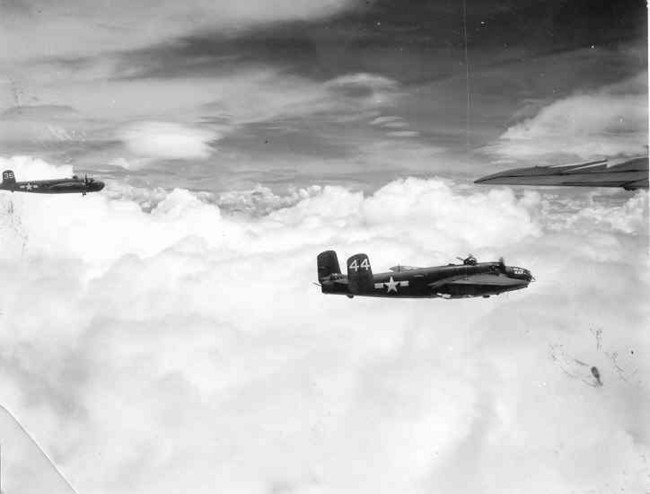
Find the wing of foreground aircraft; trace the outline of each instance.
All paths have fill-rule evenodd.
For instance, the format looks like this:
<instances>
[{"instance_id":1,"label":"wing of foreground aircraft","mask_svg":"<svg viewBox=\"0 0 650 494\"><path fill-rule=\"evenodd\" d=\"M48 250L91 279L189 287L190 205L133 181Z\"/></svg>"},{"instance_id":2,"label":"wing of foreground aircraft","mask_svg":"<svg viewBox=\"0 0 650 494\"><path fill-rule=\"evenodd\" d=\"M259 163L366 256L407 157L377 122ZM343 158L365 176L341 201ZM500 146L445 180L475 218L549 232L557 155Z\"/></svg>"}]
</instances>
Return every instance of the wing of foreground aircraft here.
<instances>
[{"instance_id":1,"label":"wing of foreground aircraft","mask_svg":"<svg viewBox=\"0 0 650 494\"><path fill-rule=\"evenodd\" d=\"M474 183L485 184L529 185L552 186L609 187L621 187L627 190L636 190L642 188L648 188L648 171L649 163L648 156L631 158L617 159L609 161L607 159L576 164L547 166L538 166L508 170L477 179Z\"/></svg>"}]
</instances>

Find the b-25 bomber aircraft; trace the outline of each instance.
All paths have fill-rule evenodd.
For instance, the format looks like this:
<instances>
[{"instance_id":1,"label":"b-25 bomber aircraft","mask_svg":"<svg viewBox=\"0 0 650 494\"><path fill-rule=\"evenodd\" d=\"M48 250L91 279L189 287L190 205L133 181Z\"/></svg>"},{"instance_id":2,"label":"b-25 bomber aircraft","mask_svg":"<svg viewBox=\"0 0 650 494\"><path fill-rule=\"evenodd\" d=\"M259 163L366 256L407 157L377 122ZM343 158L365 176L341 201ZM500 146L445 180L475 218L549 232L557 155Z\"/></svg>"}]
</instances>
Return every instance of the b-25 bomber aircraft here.
<instances>
[{"instance_id":1,"label":"b-25 bomber aircraft","mask_svg":"<svg viewBox=\"0 0 650 494\"><path fill-rule=\"evenodd\" d=\"M85 196L89 192L94 192L101 191L105 185L102 181L97 181L86 176L82 179L75 175L71 178L55 179L17 182L13 170L5 170L2 174L2 182L0 185L0 190L47 194L76 193L80 193Z\"/></svg>"},{"instance_id":2,"label":"b-25 bomber aircraft","mask_svg":"<svg viewBox=\"0 0 650 494\"><path fill-rule=\"evenodd\" d=\"M350 298L361 296L396 298L438 298L450 299L474 297L480 296L485 298L505 292L526 288L534 279L530 271L523 268L506 265L503 258L496 262L478 262L473 255L461 260L463 264L451 264L444 266L422 268L406 266L393 266L389 272L373 274L367 254L357 254L347 259L347 276L341 273L336 252L330 250L320 253L317 257L318 278L322 293L345 295Z\"/></svg>"}]
</instances>

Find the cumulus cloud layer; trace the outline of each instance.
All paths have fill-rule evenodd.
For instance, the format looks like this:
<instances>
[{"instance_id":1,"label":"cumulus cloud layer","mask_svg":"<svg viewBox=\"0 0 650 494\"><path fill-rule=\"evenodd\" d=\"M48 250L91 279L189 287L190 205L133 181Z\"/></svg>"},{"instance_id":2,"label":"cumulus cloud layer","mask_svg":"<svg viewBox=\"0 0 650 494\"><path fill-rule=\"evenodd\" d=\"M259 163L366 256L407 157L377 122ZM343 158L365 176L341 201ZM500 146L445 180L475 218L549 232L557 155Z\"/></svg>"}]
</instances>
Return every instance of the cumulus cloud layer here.
<instances>
[{"instance_id":1,"label":"cumulus cloud layer","mask_svg":"<svg viewBox=\"0 0 650 494\"><path fill-rule=\"evenodd\" d=\"M466 492L469 486L480 492L640 491L647 478L648 431L641 418L649 403L646 325L648 313L647 194L597 200L587 193L577 198L526 193L518 198L509 188L466 192L446 181L409 179L392 182L369 196L341 187L314 187L282 200L268 191L218 198L177 190L146 195L149 206L143 210L137 191L110 191L85 197L0 195L0 275L4 283L0 298L0 388L4 405L12 409L54 457L80 492L125 493L202 492ZM367 251L376 271L396 263L434 265L470 251L485 260L504 255L509 263L530 268L539 280L525 291L486 300L386 301L323 296L313 285L316 253L327 248L337 248L341 257ZM597 386L567 365L575 360L600 367L604 385ZM19 168L16 158L2 164Z\"/></svg>"},{"instance_id":2,"label":"cumulus cloud layer","mask_svg":"<svg viewBox=\"0 0 650 494\"><path fill-rule=\"evenodd\" d=\"M576 155L585 159L597 156L641 154L647 152L648 122L647 74L632 80L606 87L596 92L577 94L557 101L541 109L536 116L510 127L489 150L506 158L517 159L537 158L560 153Z\"/></svg>"}]
</instances>

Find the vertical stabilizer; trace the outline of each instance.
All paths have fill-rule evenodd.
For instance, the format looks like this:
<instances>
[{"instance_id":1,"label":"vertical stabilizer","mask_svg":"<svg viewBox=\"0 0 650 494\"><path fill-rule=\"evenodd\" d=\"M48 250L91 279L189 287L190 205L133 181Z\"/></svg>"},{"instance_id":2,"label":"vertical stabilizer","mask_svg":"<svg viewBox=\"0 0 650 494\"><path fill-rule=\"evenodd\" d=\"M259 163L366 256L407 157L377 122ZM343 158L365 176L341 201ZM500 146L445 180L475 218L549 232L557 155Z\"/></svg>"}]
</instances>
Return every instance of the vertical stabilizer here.
<instances>
[{"instance_id":1,"label":"vertical stabilizer","mask_svg":"<svg viewBox=\"0 0 650 494\"><path fill-rule=\"evenodd\" d=\"M341 274L340 267L336 252L332 250L328 250L321 253L317 256L317 260L318 278L321 282L326 279L327 279L333 274Z\"/></svg>"},{"instance_id":2,"label":"vertical stabilizer","mask_svg":"<svg viewBox=\"0 0 650 494\"><path fill-rule=\"evenodd\" d=\"M2 184L4 185L8 185L10 186L15 184L16 182L14 172L11 170L4 170L2 174Z\"/></svg>"},{"instance_id":3,"label":"vertical stabilizer","mask_svg":"<svg viewBox=\"0 0 650 494\"><path fill-rule=\"evenodd\" d=\"M350 257L347 261L347 271L349 283L349 289L351 293L355 294L373 291L374 286L372 270L367 255L361 253Z\"/></svg>"}]
</instances>

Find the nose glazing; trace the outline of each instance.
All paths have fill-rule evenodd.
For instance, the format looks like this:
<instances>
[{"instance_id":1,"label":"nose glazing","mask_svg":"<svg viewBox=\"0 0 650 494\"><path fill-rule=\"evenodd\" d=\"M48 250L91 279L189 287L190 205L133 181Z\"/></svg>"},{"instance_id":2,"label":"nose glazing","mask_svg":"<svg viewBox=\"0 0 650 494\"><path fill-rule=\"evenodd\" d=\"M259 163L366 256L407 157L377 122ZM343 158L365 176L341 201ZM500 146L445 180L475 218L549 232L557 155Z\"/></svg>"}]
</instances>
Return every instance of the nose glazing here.
<instances>
[{"instance_id":1,"label":"nose glazing","mask_svg":"<svg viewBox=\"0 0 650 494\"><path fill-rule=\"evenodd\" d=\"M529 282L533 280L533 277L530 271L526 269L518 267L506 267L506 274L511 278L522 280Z\"/></svg>"}]
</instances>

